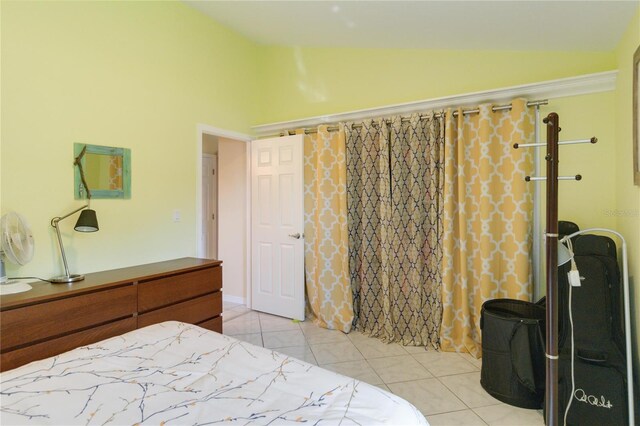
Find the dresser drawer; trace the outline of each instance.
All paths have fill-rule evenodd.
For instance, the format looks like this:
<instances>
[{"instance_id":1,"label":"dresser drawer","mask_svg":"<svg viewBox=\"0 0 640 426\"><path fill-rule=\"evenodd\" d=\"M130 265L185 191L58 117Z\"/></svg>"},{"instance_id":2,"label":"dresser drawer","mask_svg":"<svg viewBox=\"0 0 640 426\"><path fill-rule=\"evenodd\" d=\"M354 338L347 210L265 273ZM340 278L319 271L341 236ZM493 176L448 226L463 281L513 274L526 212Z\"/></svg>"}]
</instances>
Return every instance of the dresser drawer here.
<instances>
[{"instance_id":1,"label":"dresser drawer","mask_svg":"<svg viewBox=\"0 0 640 426\"><path fill-rule=\"evenodd\" d=\"M37 343L42 340L57 336L61 336L75 331L131 316L136 312L136 286L129 285L102 291L95 292L4 311L0 312L0 347L3 353L22 345Z\"/></svg>"},{"instance_id":2,"label":"dresser drawer","mask_svg":"<svg viewBox=\"0 0 640 426\"><path fill-rule=\"evenodd\" d=\"M52 339L41 343L4 353L0 357L0 371L6 371L28 363L37 360L57 355L64 352L128 332L136 329L136 320L133 316L122 320L117 321L93 328L61 337Z\"/></svg>"},{"instance_id":3,"label":"dresser drawer","mask_svg":"<svg viewBox=\"0 0 640 426\"><path fill-rule=\"evenodd\" d=\"M166 321L179 321L192 324L197 324L220 315L222 308L222 292L215 293L203 296L187 301L163 308L152 311L138 316L138 328Z\"/></svg>"},{"instance_id":4,"label":"dresser drawer","mask_svg":"<svg viewBox=\"0 0 640 426\"><path fill-rule=\"evenodd\" d=\"M203 328L220 333L221 334L223 333L223 329L222 327L223 323L222 321L222 317L216 317L216 318L205 321L198 324L197 325Z\"/></svg>"},{"instance_id":5,"label":"dresser drawer","mask_svg":"<svg viewBox=\"0 0 640 426\"><path fill-rule=\"evenodd\" d=\"M222 275L221 266L203 269L170 276L165 278L161 278L139 283L138 290L138 311L142 313L155 309L171 305L175 303L220 290L222 286Z\"/></svg>"}]
</instances>

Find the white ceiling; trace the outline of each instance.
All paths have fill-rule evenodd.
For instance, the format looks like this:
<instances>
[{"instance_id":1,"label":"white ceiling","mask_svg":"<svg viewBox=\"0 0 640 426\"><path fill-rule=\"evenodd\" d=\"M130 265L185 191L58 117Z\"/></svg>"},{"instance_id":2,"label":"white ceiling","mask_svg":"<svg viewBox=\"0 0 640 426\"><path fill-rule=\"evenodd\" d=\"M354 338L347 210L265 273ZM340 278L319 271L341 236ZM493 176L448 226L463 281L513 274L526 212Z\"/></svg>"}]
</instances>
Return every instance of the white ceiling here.
<instances>
[{"instance_id":1,"label":"white ceiling","mask_svg":"<svg viewBox=\"0 0 640 426\"><path fill-rule=\"evenodd\" d=\"M300 1L202 1L182 0L187 4L209 15L216 21L261 44L293 46L395 48L518 50L558 50L609 51L614 49L639 4L640 0L570 1L455 1L403 1L397 0L375 1Z\"/></svg>"}]
</instances>

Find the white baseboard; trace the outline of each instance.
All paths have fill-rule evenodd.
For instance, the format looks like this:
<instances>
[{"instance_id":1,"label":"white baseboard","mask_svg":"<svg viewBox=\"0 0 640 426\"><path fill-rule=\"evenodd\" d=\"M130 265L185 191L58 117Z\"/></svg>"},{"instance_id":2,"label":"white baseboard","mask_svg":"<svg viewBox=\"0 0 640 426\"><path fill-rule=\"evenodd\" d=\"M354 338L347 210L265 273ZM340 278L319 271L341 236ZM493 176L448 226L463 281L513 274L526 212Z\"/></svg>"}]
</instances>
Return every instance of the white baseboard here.
<instances>
[{"instance_id":1,"label":"white baseboard","mask_svg":"<svg viewBox=\"0 0 640 426\"><path fill-rule=\"evenodd\" d=\"M245 305L245 300L243 297L228 295L224 294L224 291L223 293L223 301L226 302L241 304Z\"/></svg>"}]
</instances>

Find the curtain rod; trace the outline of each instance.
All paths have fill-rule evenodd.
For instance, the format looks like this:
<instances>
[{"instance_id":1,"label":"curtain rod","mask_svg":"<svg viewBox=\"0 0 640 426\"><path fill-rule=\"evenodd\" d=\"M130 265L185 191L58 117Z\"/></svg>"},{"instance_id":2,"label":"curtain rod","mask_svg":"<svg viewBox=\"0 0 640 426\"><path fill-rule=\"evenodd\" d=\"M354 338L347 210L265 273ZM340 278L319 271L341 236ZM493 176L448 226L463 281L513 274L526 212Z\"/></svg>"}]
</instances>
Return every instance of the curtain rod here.
<instances>
[{"instance_id":1,"label":"curtain rod","mask_svg":"<svg viewBox=\"0 0 640 426\"><path fill-rule=\"evenodd\" d=\"M287 130L289 131L284 131L277 134L262 136L260 138L279 137L296 134L296 130ZM548 99L539 100L527 102L527 107L534 107L548 104ZM512 108L512 104L507 104L505 105L500 105L492 107L492 111L508 110ZM479 113L479 108L466 110L461 111L464 115ZM317 127L315 128L304 128L304 134L312 134L317 133ZM336 125L332 126L328 126L327 129L330 132L339 130L339 126ZM361 128L363 124L354 123L351 128ZM434 115L435 118L440 118L444 116L443 112ZM400 122L409 122L410 118L402 118ZM419 115L420 119L432 117L425 115ZM391 120L387 119L384 123L391 124ZM454 117L458 115L458 111L454 111L453 114Z\"/></svg>"}]
</instances>

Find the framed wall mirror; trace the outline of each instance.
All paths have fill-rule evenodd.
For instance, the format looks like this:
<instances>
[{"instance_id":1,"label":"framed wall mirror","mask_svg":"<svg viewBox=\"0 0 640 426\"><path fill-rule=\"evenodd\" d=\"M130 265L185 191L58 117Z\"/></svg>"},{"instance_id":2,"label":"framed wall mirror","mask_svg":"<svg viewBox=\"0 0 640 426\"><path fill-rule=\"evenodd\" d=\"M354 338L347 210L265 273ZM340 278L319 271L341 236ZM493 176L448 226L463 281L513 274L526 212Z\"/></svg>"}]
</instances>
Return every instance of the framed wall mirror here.
<instances>
[{"instance_id":1,"label":"framed wall mirror","mask_svg":"<svg viewBox=\"0 0 640 426\"><path fill-rule=\"evenodd\" d=\"M85 148L85 152L80 161L92 199L129 199L131 195L131 149L86 144L74 143L74 157L78 157ZM74 193L75 199L86 199L87 195L81 180L79 167L74 167Z\"/></svg>"}]
</instances>

